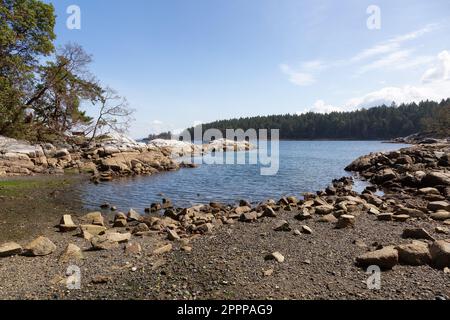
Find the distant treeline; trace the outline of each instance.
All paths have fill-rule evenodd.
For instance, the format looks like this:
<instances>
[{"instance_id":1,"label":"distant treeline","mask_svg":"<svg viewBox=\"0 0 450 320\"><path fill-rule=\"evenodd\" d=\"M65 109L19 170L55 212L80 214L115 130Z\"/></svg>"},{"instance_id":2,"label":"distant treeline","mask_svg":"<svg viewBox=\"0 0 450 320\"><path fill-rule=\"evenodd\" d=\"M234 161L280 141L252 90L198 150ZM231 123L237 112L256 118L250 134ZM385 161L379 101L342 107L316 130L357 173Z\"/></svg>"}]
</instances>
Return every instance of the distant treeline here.
<instances>
[{"instance_id":1,"label":"distant treeline","mask_svg":"<svg viewBox=\"0 0 450 320\"><path fill-rule=\"evenodd\" d=\"M441 136L450 136L450 98L439 102L425 101L418 104L414 103L388 106L384 105L350 112L334 112L326 114L320 114L311 112L299 115L293 114L251 117L217 121L203 125L203 131L212 128L219 129L225 135L225 129L280 129L280 139L318 140L323 139L352 140L364 140L387 139L407 136L419 132L433 132ZM193 134L194 127L187 129Z\"/></svg>"}]
</instances>

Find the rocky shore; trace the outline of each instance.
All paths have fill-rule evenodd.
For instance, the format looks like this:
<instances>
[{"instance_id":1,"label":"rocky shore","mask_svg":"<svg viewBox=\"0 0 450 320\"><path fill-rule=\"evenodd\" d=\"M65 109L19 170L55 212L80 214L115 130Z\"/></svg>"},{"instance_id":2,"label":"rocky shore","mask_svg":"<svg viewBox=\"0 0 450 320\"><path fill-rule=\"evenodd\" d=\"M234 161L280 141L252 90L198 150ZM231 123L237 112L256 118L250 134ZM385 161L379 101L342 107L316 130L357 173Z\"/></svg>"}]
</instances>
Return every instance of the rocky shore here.
<instances>
[{"instance_id":1,"label":"rocky shore","mask_svg":"<svg viewBox=\"0 0 450 320\"><path fill-rule=\"evenodd\" d=\"M20 141L0 136L0 176L22 176L42 174L86 173L92 175L93 181L108 181L118 176L149 175L159 172L177 170L181 167L196 167L192 164L177 161L176 157L199 155L214 151L236 151L249 150L254 147L245 141L239 142L224 140L216 140L204 145L196 145L192 143L169 140L157 140L151 141L147 144L137 142L121 135L116 134L105 138L95 143L85 142L81 143L63 144L57 147L49 143L34 145L24 141Z\"/></svg>"},{"instance_id":2,"label":"rocky shore","mask_svg":"<svg viewBox=\"0 0 450 320\"><path fill-rule=\"evenodd\" d=\"M272 299L450 299L450 146L442 143L418 145L388 153L376 153L361 157L346 168L372 183L360 194L353 190L353 178L347 177L335 180L325 190L254 204L243 200L237 205L215 203L187 208L175 208L169 199L150 205L145 214L130 209L127 213L116 212L113 204L102 204L99 211L86 214L64 214L54 230L49 229L40 236L21 242L8 241L0 246L0 299L20 298L103 299ZM368 289L366 271L369 266L377 266L382 271L380 288ZM74 278L66 269L72 264L80 267L83 279L79 290L67 290L67 284Z\"/></svg>"}]
</instances>

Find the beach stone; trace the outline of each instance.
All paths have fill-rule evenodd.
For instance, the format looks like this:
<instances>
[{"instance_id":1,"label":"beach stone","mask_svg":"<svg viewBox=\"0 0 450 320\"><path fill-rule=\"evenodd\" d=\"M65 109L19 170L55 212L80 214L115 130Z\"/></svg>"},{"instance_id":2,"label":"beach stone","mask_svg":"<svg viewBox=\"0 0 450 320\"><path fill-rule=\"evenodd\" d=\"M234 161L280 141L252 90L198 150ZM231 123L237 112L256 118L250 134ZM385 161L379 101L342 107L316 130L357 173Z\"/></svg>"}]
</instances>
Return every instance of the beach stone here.
<instances>
[{"instance_id":1,"label":"beach stone","mask_svg":"<svg viewBox=\"0 0 450 320\"><path fill-rule=\"evenodd\" d=\"M52 253L56 250L56 246L52 241L45 237L41 236L40 236L25 246L24 249L25 254L29 256L44 256L48 255Z\"/></svg>"},{"instance_id":2,"label":"beach stone","mask_svg":"<svg viewBox=\"0 0 450 320\"><path fill-rule=\"evenodd\" d=\"M277 215L273 209L273 208L268 206L268 207L265 208L263 215L263 217L269 217L273 218L277 217Z\"/></svg>"},{"instance_id":3,"label":"beach stone","mask_svg":"<svg viewBox=\"0 0 450 320\"><path fill-rule=\"evenodd\" d=\"M394 221L403 222L404 222L411 218L410 217L409 215L402 214L400 215L393 215L393 217L392 217Z\"/></svg>"},{"instance_id":4,"label":"beach stone","mask_svg":"<svg viewBox=\"0 0 450 320\"><path fill-rule=\"evenodd\" d=\"M302 228L302 233L307 234L312 234L313 232L311 228L305 225L303 225Z\"/></svg>"},{"instance_id":5,"label":"beach stone","mask_svg":"<svg viewBox=\"0 0 450 320\"><path fill-rule=\"evenodd\" d=\"M181 247L181 251L182 250L189 253L190 252L192 251L192 247L190 246L186 246L188 245Z\"/></svg>"},{"instance_id":6,"label":"beach stone","mask_svg":"<svg viewBox=\"0 0 450 320\"><path fill-rule=\"evenodd\" d=\"M171 241L181 240L180 239L180 237L175 230L168 229L167 232L167 238Z\"/></svg>"},{"instance_id":7,"label":"beach stone","mask_svg":"<svg viewBox=\"0 0 450 320\"><path fill-rule=\"evenodd\" d=\"M435 228L436 233L443 234L449 234L449 229L445 227L439 227L439 226Z\"/></svg>"},{"instance_id":8,"label":"beach stone","mask_svg":"<svg viewBox=\"0 0 450 320\"><path fill-rule=\"evenodd\" d=\"M173 206L172 202L171 200L167 198L163 198L162 201L162 209L166 209L174 207Z\"/></svg>"},{"instance_id":9,"label":"beach stone","mask_svg":"<svg viewBox=\"0 0 450 320\"><path fill-rule=\"evenodd\" d=\"M109 232L102 235L94 236L91 240L91 244L94 250L109 250L118 248L120 243L128 242L131 238L131 233L125 233Z\"/></svg>"},{"instance_id":10,"label":"beach stone","mask_svg":"<svg viewBox=\"0 0 450 320\"><path fill-rule=\"evenodd\" d=\"M113 227L116 228L120 228L127 227L128 224L126 219L116 219L114 222Z\"/></svg>"},{"instance_id":11,"label":"beach stone","mask_svg":"<svg viewBox=\"0 0 450 320\"><path fill-rule=\"evenodd\" d=\"M427 174L426 174L421 181L421 182L424 186L435 187L433 186L446 185L450 185L450 173L435 172L431 172Z\"/></svg>"},{"instance_id":12,"label":"beach stone","mask_svg":"<svg viewBox=\"0 0 450 320\"><path fill-rule=\"evenodd\" d=\"M135 255L140 254L142 251L141 245L140 244L136 242L131 242L133 243L127 243L124 250L126 254Z\"/></svg>"},{"instance_id":13,"label":"beach stone","mask_svg":"<svg viewBox=\"0 0 450 320\"><path fill-rule=\"evenodd\" d=\"M205 223L203 224L198 226L196 230L203 234L204 234L212 232L214 225L210 223Z\"/></svg>"},{"instance_id":14,"label":"beach stone","mask_svg":"<svg viewBox=\"0 0 450 320\"><path fill-rule=\"evenodd\" d=\"M294 196L291 196L287 197L287 200L289 204L295 205L299 202L297 198Z\"/></svg>"},{"instance_id":15,"label":"beach stone","mask_svg":"<svg viewBox=\"0 0 450 320\"><path fill-rule=\"evenodd\" d=\"M380 213L381 212L377 209L373 207L370 207L368 211L368 214L375 215L377 215L377 217Z\"/></svg>"},{"instance_id":16,"label":"beach stone","mask_svg":"<svg viewBox=\"0 0 450 320\"><path fill-rule=\"evenodd\" d=\"M331 213L334 209L334 207L330 205L320 205L315 207L315 213L319 215L326 215Z\"/></svg>"},{"instance_id":17,"label":"beach stone","mask_svg":"<svg viewBox=\"0 0 450 320\"><path fill-rule=\"evenodd\" d=\"M127 220L127 215L125 213L121 212L117 212L114 217L114 220L117 220L122 219Z\"/></svg>"},{"instance_id":18,"label":"beach stone","mask_svg":"<svg viewBox=\"0 0 450 320\"><path fill-rule=\"evenodd\" d=\"M391 213L382 213L377 215L377 219L380 221L392 221L393 219L393 214Z\"/></svg>"},{"instance_id":19,"label":"beach stone","mask_svg":"<svg viewBox=\"0 0 450 320\"><path fill-rule=\"evenodd\" d=\"M141 223L139 224L135 227L134 228L133 227L132 234L143 233L141 232L146 232L150 231L149 227L145 223Z\"/></svg>"},{"instance_id":20,"label":"beach stone","mask_svg":"<svg viewBox=\"0 0 450 320\"><path fill-rule=\"evenodd\" d=\"M79 226L75 225L72 219L71 215L63 215L60 221L60 223L59 228L60 232L68 232L76 230L78 227Z\"/></svg>"},{"instance_id":21,"label":"beach stone","mask_svg":"<svg viewBox=\"0 0 450 320\"><path fill-rule=\"evenodd\" d=\"M296 229L295 229L293 233L295 234L293 235L300 236L302 234L300 230Z\"/></svg>"},{"instance_id":22,"label":"beach stone","mask_svg":"<svg viewBox=\"0 0 450 320\"><path fill-rule=\"evenodd\" d=\"M286 220L280 220L276 225L273 230L275 231L279 231L290 232L292 230L289 224Z\"/></svg>"},{"instance_id":23,"label":"beach stone","mask_svg":"<svg viewBox=\"0 0 450 320\"><path fill-rule=\"evenodd\" d=\"M130 221L136 221L141 222L145 219L142 216L133 209L130 209L127 215L127 220Z\"/></svg>"},{"instance_id":24,"label":"beach stone","mask_svg":"<svg viewBox=\"0 0 450 320\"><path fill-rule=\"evenodd\" d=\"M408 239L408 238L413 239L424 239L434 241L436 240L429 234L429 232L422 228L407 228L403 230L402 236L403 238Z\"/></svg>"},{"instance_id":25,"label":"beach stone","mask_svg":"<svg viewBox=\"0 0 450 320\"><path fill-rule=\"evenodd\" d=\"M0 257L7 257L21 254L23 249L22 248L20 245L14 242L8 242L1 245L0 246Z\"/></svg>"},{"instance_id":26,"label":"beach stone","mask_svg":"<svg viewBox=\"0 0 450 320\"><path fill-rule=\"evenodd\" d=\"M166 253L171 251L173 248L172 244L168 243L170 244L167 244L154 250L153 253L154 255L158 255Z\"/></svg>"},{"instance_id":27,"label":"beach stone","mask_svg":"<svg viewBox=\"0 0 450 320\"><path fill-rule=\"evenodd\" d=\"M450 211L450 203L449 203L445 201L435 201L429 203L427 208L431 211L437 211L439 210Z\"/></svg>"},{"instance_id":28,"label":"beach stone","mask_svg":"<svg viewBox=\"0 0 450 320\"><path fill-rule=\"evenodd\" d=\"M257 220L258 219L258 215L257 212L253 211L254 212L248 212L241 214L240 219L241 221L246 222L253 222Z\"/></svg>"},{"instance_id":29,"label":"beach stone","mask_svg":"<svg viewBox=\"0 0 450 320\"><path fill-rule=\"evenodd\" d=\"M450 240L438 240L440 241L436 241L431 245L430 249L431 257L433 265L441 269L443 269L446 267L450 267Z\"/></svg>"},{"instance_id":30,"label":"beach stone","mask_svg":"<svg viewBox=\"0 0 450 320\"><path fill-rule=\"evenodd\" d=\"M395 248L390 246L391 247L386 247L382 249L366 253L359 256L356 259L357 264L363 267L367 267L372 265L376 265L382 269L391 269L397 264L399 259L398 252Z\"/></svg>"},{"instance_id":31,"label":"beach stone","mask_svg":"<svg viewBox=\"0 0 450 320\"><path fill-rule=\"evenodd\" d=\"M93 225L80 225L79 229L82 231L80 233L82 236L84 231L92 235L98 235L104 233L107 229L107 228L103 226Z\"/></svg>"},{"instance_id":32,"label":"beach stone","mask_svg":"<svg viewBox=\"0 0 450 320\"><path fill-rule=\"evenodd\" d=\"M104 226L104 219L101 213L102 212L92 212L80 218L88 224L102 226Z\"/></svg>"},{"instance_id":33,"label":"beach stone","mask_svg":"<svg viewBox=\"0 0 450 320\"><path fill-rule=\"evenodd\" d=\"M438 211L431 213L430 218L437 221L444 221L448 219L450 219L450 212L448 211L442 210L438 210Z\"/></svg>"},{"instance_id":34,"label":"beach stone","mask_svg":"<svg viewBox=\"0 0 450 320\"><path fill-rule=\"evenodd\" d=\"M235 209L235 213L240 215L243 214L247 213L251 211L251 208L248 206L241 206L236 208Z\"/></svg>"},{"instance_id":35,"label":"beach stone","mask_svg":"<svg viewBox=\"0 0 450 320\"><path fill-rule=\"evenodd\" d=\"M285 260L285 258L281 253L277 252L273 252L265 257L265 260L275 260L280 263L283 263Z\"/></svg>"},{"instance_id":36,"label":"beach stone","mask_svg":"<svg viewBox=\"0 0 450 320\"><path fill-rule=\"evenodd\" d=\"M332 214L328 214L323 216L318 219L318 222L331 223L337 223L338 221L338 219Z\"/></svg>"},{"instance_id":37,"label":"beach stone","mask_svg":"<svg viewBox=\"0 0 450 320\"><path fill-rule=\"evenodd\" d=\"M355 217L352 215L341 215L338 220L335 227L338 229L348 228L350 227L354 227L355 223Z\"/></svg>"},{"instance_id":38,"label":"beach stone","mask_svg":"<svg viewBox=\"0 0 450 320\"><path fill-rule=\"evenodd\" d=\"M269 269L264 271L263 272L263 276L268 277L272 275L274 271L274 269Z\"/></svg>"},{"instance_id":39,"label":"beach stone","mask_svg":"<svg viewBox=\"0 0 450 320\"><path fill-rule=\"evenodd\" d=\"M412 242L414 243L409 244L405 244L397 246L396 249L398 252L399 262L406 265L411 265L416 266L429 264L431 260L431 257L429 249L428 244L423 242L417 241Z\"/></svg>"},{"instance_id":40,"label":"beach stone","mask_svg":"<svg viewBox=\"0 0 450 320\"><path fill-rule=\"evenodd\" d=\"M68 245L64 251L59 258L59 262L66 263L70 261L78 261L83 259L84 258L82 252L82 250L77 246L73 244L68 244Z\"/></svg>"},{"instance_id":41,"label":"beach stone","mask_svg":"<svg viewBox=\"0 0 450 320\"><path fill-rule=\"evenodd\" d=\"M428 188L422 188L418 190L419 192L420 193L426 195L440 195L440 193L438 189L430 187L426 187Z\"/></svg>"}]
</instances>

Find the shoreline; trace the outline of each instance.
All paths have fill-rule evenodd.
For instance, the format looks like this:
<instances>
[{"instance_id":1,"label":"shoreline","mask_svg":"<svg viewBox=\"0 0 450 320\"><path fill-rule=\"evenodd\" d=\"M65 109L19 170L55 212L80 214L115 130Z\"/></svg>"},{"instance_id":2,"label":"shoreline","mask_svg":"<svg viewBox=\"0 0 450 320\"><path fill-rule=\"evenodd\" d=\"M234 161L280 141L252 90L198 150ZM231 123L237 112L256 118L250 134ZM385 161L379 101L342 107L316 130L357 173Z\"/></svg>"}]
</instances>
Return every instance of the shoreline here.
<instances>
[{"instance_id":1,"label":"shoreline","mask_svg":"<svg viewBox=\"0 0 450 320\"><path fill-rule=\"evenodd\" d=\"M349 167L386 192L382 197L375 196L373 187L369 187L361 194L351 191L352 181L348 178L336 179L326 190L305 194L304 199L288 197L276 201L267 201L255 207L242 201L237 208L218 203L190 208L172 208L170 201L148 209L151 215L135 216L129 211L125 227L114 227L117 221L117 213L113 211L104 216L107 233L130 234L130 241L101 251L90 251L93 242L73 235L77 232L55 233L49 220L42 233L56 243L57 251L43 257L32 258L19 256L0 258L1 283L6 287L0 298L45 299L56 293L60 299L134 298L139 299L195 299L199 298L248 299L286 298L291 299L314 299L326 297L337 299L376 299L380 298L431 299L438 296L450 297L450 276L440 268L433 266L426 252L440 239L448 239L449 235L436 231L445 229L450 220L430 219L424 200L449 201L449 195L437 195L433 189L431 195L419 195L409 187L397 187L394 182L399 177L378 166L379 160L387 157L382 153L374 153L355 160ZM385 289L377 293L361 286L361 281L365 279L365 269L354 263L359 256L390 249L392 266L381 274L389 279ZM76 261L86 270L84 286L78 291L65 291L64 263L55 265L68 243L73 243L82 249L85 259ZM406 228L423 228L434 240L422 239L417 245L421 251L419 258L409 251L416 259L422 258L420 266L409 266L398 254L413 244L410 238L400 237ZM49 288L35 288L25 271L36 263L49 270L54 278L42 274L37 281L41 285L56 282ZM428 150L429 146L413 146L391 153L400 166L409 166L405 153ZM435 280L424 295L416 294L416 281L426 286L430 279ZM403 282L407 292L391 291L397 281ZM285 261L267 260L275 251L280 252ZM83 221L81 213L75 214L69 209L76 223ZM205 265L214 268L208 272L197 272ZM123 290L122 281L129 284L131 291ZM448 144L432 148L448 151ZM314 281L310 280L311 267L315 270ZM297 273L292 271L293 265L301 266ZM182 271L187 263L191 272ZM150 283L144 288L139 286L144 281ZM249 250L249 245L256 246L259 250ZM188 290L178 290L179 286L187 286ZM338 259L330 260L331 251ZM17 286L22 283L28 284L19 290ZM105 269L99 273L98 265L102 265ZM342 285L328 286L344 280ZM11 268L15 266L19 271L14 274ZM106 278L97 283L98 275ZM413 191L413 198L404 195ZM413 274L412 278L405 278L405 274ZM292 280L299 288L291 287ZM386 167L398 169L394 164ZM55 198L56 204L60 199L58 194ZM331 275L330 266L336 269ZM245 270L255 270L251 275ZM209 290L203 283L214 290Z\"/></svg>"}]
</instances>

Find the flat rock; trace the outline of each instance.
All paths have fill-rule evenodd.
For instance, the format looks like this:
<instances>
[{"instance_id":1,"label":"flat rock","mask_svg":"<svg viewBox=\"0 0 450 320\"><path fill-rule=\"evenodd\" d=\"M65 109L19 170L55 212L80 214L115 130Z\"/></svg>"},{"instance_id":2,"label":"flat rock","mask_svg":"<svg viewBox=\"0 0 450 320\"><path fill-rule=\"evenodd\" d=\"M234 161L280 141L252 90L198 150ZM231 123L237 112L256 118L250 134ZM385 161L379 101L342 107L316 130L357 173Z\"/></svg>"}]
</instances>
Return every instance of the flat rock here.
<instances>
[{"instance_id":1,"label":"flat rock","mask_svg":"<svg viewBox=\"0 0 450 320\"><path fill-rule=\"evenodd\" d=\"M355 223L355 217L352 215L341 215L338 220L335 227L336 227L336 229L350 228L354 227Z\"/></svg>"},{"instance_id":2,"label":"flat rock","mask_svg":"<svg viewBox=\"0 0 450 320\"><path fill-rule=\"evenodd\" d=\"M403 238L408 239L424 239L434 241L435 239L431 236L429 232L422 228L407 228L403 230L402 236Z\"/></svg>"},{"instance_id":3,"label":"flat rock","mask_svg":"<svg viewBox=\"0 0 450 320\"><path fill-rule=\"evenodd\" d=\"M448 219L450 219L450 212L448 211L442 210L438 210L438 211L431 213L430 218L437 221L444 221Z\"/></svg>"},{"instance_id":4,"label":"flat rock","mask_svg":"<svg viewBox=\"0 0 450 320\"><path fill-rule=\"evenodd\" d=\"M44 256L48 255L52 253L56 250L56 246L52 241L45 237L41 236L40 236L25 246L24 249L25 254L29 256Z\"/></svg>"},{"instance_id":5,"label":"flat rock","mask_svg":"<svg viewBox=\"0 0 450 320\"><path fill-rule=\"evenodd\" d=\"M397 264L399 260L398 251L393 247L385 247L385 248L378 250L366 253L356 258L357 264L363 267L367 267L372 265L376 265L382 269L391 269Z\"/></svg>"},{"instance_id":6,"label":"flat rock","mask_svg":"<svg viewBox=\"0 0 450 320\"><path fill-rule=\"evenodd\" d=\"M8 242L1 245L0 246L0 257L7 257L21 254L23 249L22 248L20 245L14 242Z\"/></svg>"},{"instance_id":7,"label":"flat rock","mask_svg":"<svg viewBox=\"0 0 450 320\"><path fill-rule=\"evenodd\" d=\"M380 221L392 221L393 219L393 213L382 213L377 215L377 219Z\"/></svg>"},{"instance_id":8,"label":"flat rock","mask_svg":"<svg viewBox=\"0 0 450 320\"><path fill-rule=\"evenodd\" d=\"M62 232L68 232L76 230L78 226L73 222L71 215L63 215L60 221L59 230Z\"/></svg>"},{"instance_id":9,"label":"flat rock","mask_svg":"<svg viewBox=\"0 0 450 320\"><path fill-rule=\"evenodd\" d=\"M338 219L332 214L328 214L323 216L318 219L318 222L331 223L337 223L338 221Z\"/></svg>"},{"instance_id":10,"label":"flat rock","mask_svg":"<svg viewBox=\"0 0 450 320\"><path fill-rule=\"evenodd\" d=\"M142 249L140 244L136 242L131 242L133 243L127 243L124 250L126 254L130 254L134 255L139 254L142 252Z\"/></svg>"},{"instance_id":11,"label":"flat rock","mask_svg":"<svg viewBox=\"0 0 450 320\"><path fill-rule=\"evenodd\" d=\"M433 201L435 202L430 202L427 207L430 211L436 211L441 210L450 211L450 203L449 203L446 201Z\"/></svg>"},{"instance_id":12,"label":"flat rock","mask_svg":"<svg viewBox=\"0 0 450 320\"><path fill-rule=\"evenodd\" d=\"M172 244L168 243L170 244L167 244L154 250L153 253L154 255L158 255L166 253L171 251L173 248Z\"/></svg>"},{"instance_id":13,"label":"flat rock","mask_svg":"<svg viewBox=\"0 0 450 320\"><path fill-rule=\"evenodd\" d=\"M91 212L82 217L81 220L87 223L88 224L100 226L104 226L104 219L101 213L102 212Z\"/></svg>"},{"instance_id":14,"label":"flat rock","mask_svg":"<svg viewBox=\"0 0 450 320\"><path fill-rule=\"evenodd\" d=\"M79 227L81 231L80 234L82 235L84 231L85 231L92 235L99 235L103 233L107 230L107 228L103 226L93 225L80 225L80 227Z\"/></svg>"},{"instance_id":15,"label":"flat rock","mask_svg":"<svg viewBox=\"0 0 450 320\"><path fill-rule=\"evenodd\" d=\"M406 220L410 219L410 216L405 214L402 214L398 215L393 215L392 218L394 221L403 222L408 221Z\"/></svg>"},{"instance_id":16,"label":"flat rock","mask_svg":"<svg viewBox=\"0 0 450 320\"><path fill-rule=\"evenodd\" d=\"M412 242L414 243L409 244L405 244L397 246L396 249L398 252L399 262L406 265L411 265L416 266L429 264L431 260L431 257L429 249L428 244L423 242L417 241Z\"/></svg>"}]
</instances>

